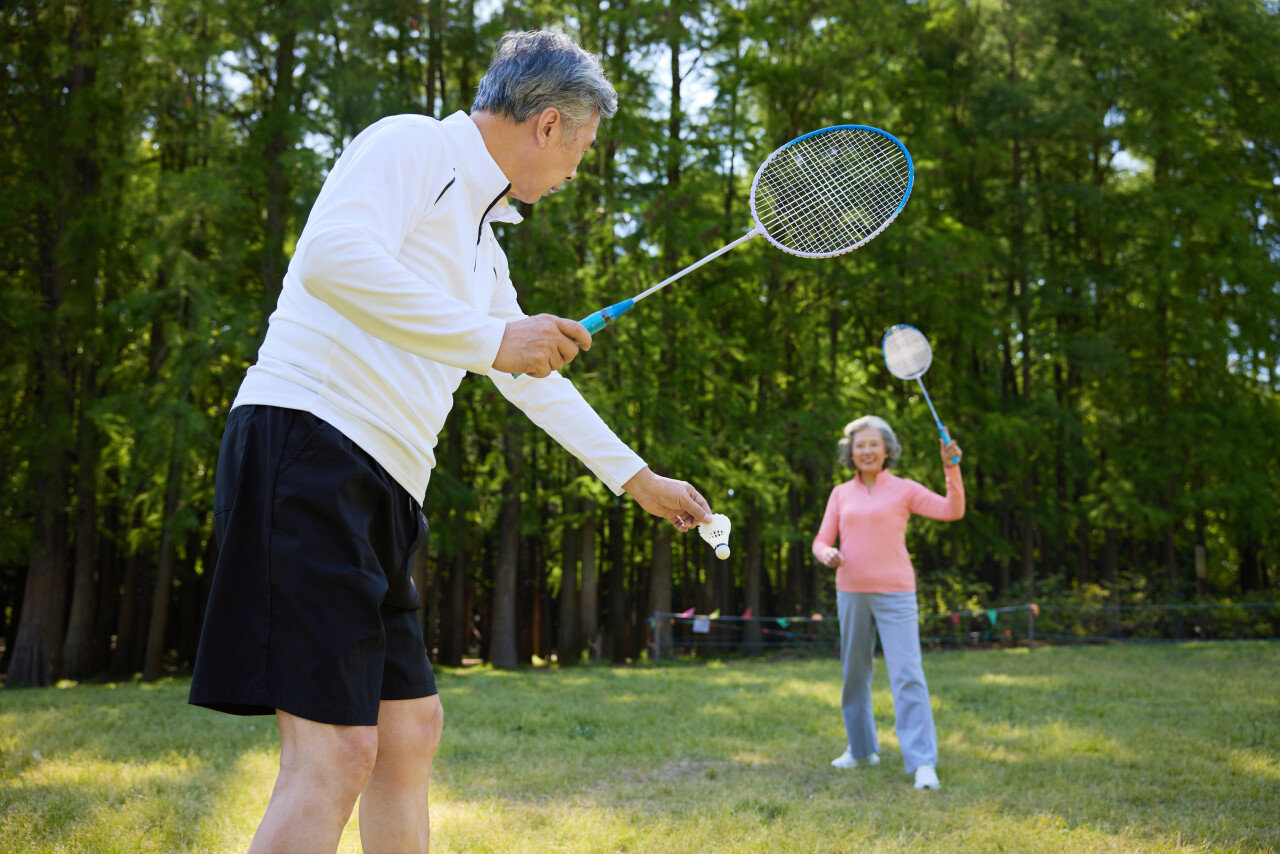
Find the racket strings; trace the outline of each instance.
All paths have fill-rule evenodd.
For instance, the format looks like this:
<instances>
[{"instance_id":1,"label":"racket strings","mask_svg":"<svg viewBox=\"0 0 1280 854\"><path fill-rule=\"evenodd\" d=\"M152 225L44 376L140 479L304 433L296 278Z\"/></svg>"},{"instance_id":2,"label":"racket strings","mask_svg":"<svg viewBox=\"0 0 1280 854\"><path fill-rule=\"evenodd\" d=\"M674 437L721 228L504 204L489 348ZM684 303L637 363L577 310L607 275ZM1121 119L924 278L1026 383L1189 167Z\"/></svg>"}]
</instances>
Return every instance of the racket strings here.
<instances>
[{"instance_id":1,"label":"racket strings","mask_svg":"<svg viewBox=\"0 0 1280 854\"><path fill-rule=\"evenodd\" d=\"M758 221L770 238L789 251L811 254L834 254L858 247L883 230L898 212L910 187L911 169L907 155L892 138L866 129L840 128L806 137L774 154L760 172L752 202Z\"/></svg>"},{"instance_id":2,"label":"racket strings","mask_svg":"<svg viewBox=\"0 0 1280 854\"><path fill-rule=\"evenodd\" d=\"M890 372L900 379L917 379L925 373L931 365L932 355L931 347L923 333L913 327L902 325L893 328L886 335L883 341L883 349L885 362Z\"/></svg>"},{"instance_id":3,"label":"racket strings","mask_svg":"<svg viewBox=\"0 0 1280 854\"><path fill-rule=\"evenodd\" d=\"M902 195L894 196L883 181L833 178L831 169L819 169L797 157L793 162L794 173L775 176L767 184L774 192L772 212L762 211L761 223L771 236L799 251L820 253L853 248L874 237L892 219ZM883 164L879 161L865 164L865 168L875 168Z\"/></svg>"}]
</instances>

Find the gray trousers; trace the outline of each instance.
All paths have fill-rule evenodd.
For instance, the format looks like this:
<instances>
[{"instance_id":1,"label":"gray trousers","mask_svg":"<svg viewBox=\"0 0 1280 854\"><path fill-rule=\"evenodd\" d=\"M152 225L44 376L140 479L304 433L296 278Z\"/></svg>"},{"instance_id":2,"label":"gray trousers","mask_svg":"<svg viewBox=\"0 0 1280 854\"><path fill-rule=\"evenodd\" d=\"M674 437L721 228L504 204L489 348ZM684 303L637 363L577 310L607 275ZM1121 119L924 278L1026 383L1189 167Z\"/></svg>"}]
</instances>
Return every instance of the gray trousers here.
<instances>
[{"instance_id":1,"label":"gray trousers","mask_svg":"<svg viewBox=\"0 0 1280 854\"><path fill-rule=\"evenodd\" d=\"M879 593L850 593L837 591L843 675L841 706L849 748L854 757L862 757L878 751L871 695L875 643L878 632L888 671L895 712L896 728L907 773L913 773L919 766L937 766L937 741L919 643L918 609L915 592Z\"/></svg>"}]
</instances>

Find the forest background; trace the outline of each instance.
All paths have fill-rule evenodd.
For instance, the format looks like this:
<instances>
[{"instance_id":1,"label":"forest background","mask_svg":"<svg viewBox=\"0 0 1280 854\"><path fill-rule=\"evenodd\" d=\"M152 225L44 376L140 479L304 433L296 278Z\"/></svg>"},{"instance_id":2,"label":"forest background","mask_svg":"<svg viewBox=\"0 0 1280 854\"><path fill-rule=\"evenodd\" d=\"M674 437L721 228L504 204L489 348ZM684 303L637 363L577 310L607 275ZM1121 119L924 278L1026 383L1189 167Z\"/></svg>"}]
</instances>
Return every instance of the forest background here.
<instances>
[{"instance_id":1,"label":"forest background","mask_svg":"<svg viewBox=\"0 0 1280 854\"><path fill-rule=\"evenodd\" d=\"M1031 601L1139 603L1276 599L1280 580L1280 97L1280 13L1274 0L1134 0L1120 4L1071 0L599 0L595 2L119 0L12 1L0 13L0 395L0 626L8 686L164 671L191 664L215 552L211 515L214 465L228 407L262 337L294 242L330 164L361 128L388 113L447 115L469 106L495 40L509 30L554 27L600 55L622 103L572 185L500 232L526 312L579 317L632 294L749 230L749 178L771 150L810 129L851 122L887 128L913 152L917 183L903 215L866 249L829 261L795 259L754 240L633 311L567 369L584 394L657 471L692 481L735 524L733 558L720 563L694 535L680 536L609 492L481 378L467 378L457 396L424 509L432 530L415 563L429 650L443 664L478 656L504 667L542 658L630 660L642 656L653 611L832 615L832 579L809 552L830 488L844 478L833 453L843 425L866 412L887 417L907 445L900 473L942 489L936 433L919 393L884 370L878 342L893 323L918 325L935 345L929 390L964 451L969 514L958 524L913 522L909 538L926 612Z\"/></svg>"}]
</instances>

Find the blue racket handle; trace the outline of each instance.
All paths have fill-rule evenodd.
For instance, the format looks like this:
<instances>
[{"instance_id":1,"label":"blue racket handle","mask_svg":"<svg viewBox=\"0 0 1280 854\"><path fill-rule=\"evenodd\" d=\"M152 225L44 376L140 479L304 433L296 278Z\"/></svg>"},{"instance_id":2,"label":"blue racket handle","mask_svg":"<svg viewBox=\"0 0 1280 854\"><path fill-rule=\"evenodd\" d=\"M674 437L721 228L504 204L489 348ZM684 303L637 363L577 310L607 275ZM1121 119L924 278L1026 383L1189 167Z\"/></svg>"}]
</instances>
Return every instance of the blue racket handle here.
<instances>
[{"instance_id":1,"label":"blue racket handle","mask_svg":"<svg viewBox=\"0 0 1280 854\"><path fill-rule=\"evenodd\" d=\"M593 313L580 321L590 334L594 335L614 322L634 305L634 299L627 300L599 310ZM513 377L518 377L523 374L515 373Z\"/></svg>"},{"instance_id":2,"label":"blue racket handle","mask_svg":"<svg viewBox=\"0 0 1280 854\"><path fill-rule=\"evenodd\" d=\"M944 446L950 444L951 440L945 427L939 422L938 425L940 436L943 442ZM953 455L950 461L954 464L958 464L960 460L958 456Z\"/></svg>"}]
</instances>

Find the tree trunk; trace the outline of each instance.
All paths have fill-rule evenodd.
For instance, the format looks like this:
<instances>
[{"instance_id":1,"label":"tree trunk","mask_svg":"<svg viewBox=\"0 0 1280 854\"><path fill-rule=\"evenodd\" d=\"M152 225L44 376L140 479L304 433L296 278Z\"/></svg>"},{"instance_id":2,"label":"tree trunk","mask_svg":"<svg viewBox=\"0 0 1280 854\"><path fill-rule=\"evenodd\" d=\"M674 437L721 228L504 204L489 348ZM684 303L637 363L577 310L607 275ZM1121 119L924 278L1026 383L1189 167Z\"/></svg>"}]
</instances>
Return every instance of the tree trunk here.
<instances>
[{"instance_id":1,"label":"tree trunk","mask_svg":"<svg viewBox=\"0 0 1280 854\"><path fill-rule=\"evenodd\" d=\"M673 586L672 569L672 530L666 519L653 519L651 523L652 527L652 546L653 552L648 615L651 619L655 613L668 613L672 611L672 590ZM651 650L652 656L661 657L661 649L669 650L671 645L671 624L668 618L662 617L656 624L658 649Z\"/></svg>"},{"instance_id":2,"label":"tree trunk","mask_svg":"<svg viewBox=\"0 0 1280 854\"><path fill-rule=\"evenodd\" d=\"M133 551L125 556L119 607L116 620L115 644L110 657L109 675L116 680L129 677L133 671L133 654L138 630L139 572L139 558L137 552ZM134 510L133 521L135 526L140 524L140 511Z\"/></svg>"},{"instance_id":3,"label":"tree trunk","mask_svg":"<svg viewBox=\"0 0 1280 854\"><path fill-rule=\"evenodd\" d=\"M597 507L588 504L588 511L581 530L581 582L580 605L582 636L583 643L587 646L592 660L599 661L601 657L601 639L599 635L599 581L596 554Z\"/></svg>"},{"instance_id":4,"label":"tree trunk","mask_svg":"<svg viewBox=\"0 0 1280 854\"><path fill-rule=\"evenodd\" d=\"M467 643L472 622L470 613L467 608L466 585L466 554L460 541L450 559L448 602L447 610L441 615L441 635L439 657L441 663L453 666L460 666L467 647Z\"/></svg>"},{"instance_id":5,"label":"tree trunk","mask_svg":"<svg viewBox=\"0 0 1280 854\"><path fill-rule=\"evenodd\" d=\"M264 183L266 194L263 205L266 219L263 235L261 277L264 294L275 295L281 288L285 265L286 217L292 201L285 166L294 141L292 127L294 91L295 52L298 14L295 3L286 3L283 11L283 26L277 35L277 46L274 61L274 76L270 97L261 120L266 129L267 136L264 148L266 171Z\"/></svg>"},{"instance_id":6,"label":"tree trunk","mask_svg":"<svg viewBox=\"0 0 1280 854\"><path fill-rule=\"evenodd\" d=\"M39 538L32 546L22 607L7 676L6 684L13 687L41 687L53 684L59 673L63 631L62 618L64 607L66 566L63 551L62 517L58 509L46 505L40 511Z\"/></svg>"},{"instance_id":7,"label":"tree trunk","mask_svg":"<svg viewBox=\"0 0 1280 854\"><path fill-rule=\"evenodd\" d=\"M565 527L562 533L561 552L561 585L559 601L559 622L557 640L557 660L562 665L577 663L581 649L581 634L578 577L578 563L581 551L580 527L574 525ZM580 500L574 499L575 512Z\"/></svg>"},{"instance_id":8,"label":"tree trunk","mask_svg":"<svg viewBox=\"0 0 1280 854\"><path fill-rule=\"evenodd\" d=\"M78 421L76 500L76 535L71 608L65 645L65 675L72 679L84 679L99 671L99 659L95 645L95 625L98 588L97 472L99 455L97 429L86 412L95 382L95 368L88 358L82 371L81 394Z\"/></svg>"},{"instance_id":9,"label":"tree trunk","mask_svg":"<svg viewBox=\"0 0 1280 854\"><path fill-rule=\"evenodd\" d=\"M605 654L614 663L625 663L627 656L626 652L628 615L626 606L628 601L625 526L625 512L620 501L615 500L610 506L608 513L608 538L606 544L608 559L607 583L608 587L608 629L605 635Z\"/></svg>"},{"instance_id":10,"label":"tree trunk","mask_svg":"<svg viewBox=\"0 0 1280 854\"><path fill-rule=\"evenodd\" d=\"M173 570L176 553L177 525L178 514L184 503L182 498L185 451L184 431L180 424L177 429L168 476L169 487L164 504L164 531L162 537L154 591L143 672L144 681L153 681L161 676L169 607L172 595Z\"/></svg>"},{"instance_id":11,"label":"tree trunk","mask_svg":"<svg viewBox=\"0 0 1280 854\"><path fill-rule=\"evenodd\" d=\"M492 625L489 662L498 668L513 668L518 665L516 596L517 590L517 568L519 552L519 529L521 506L520 493L523 474L522 469L523 448L522 443L523 425L513 418L506 426L504 437L507 477L502 490L503 498L498 521L498 546L497 565L494 584Z\"/></svg>"}]
</instances>

